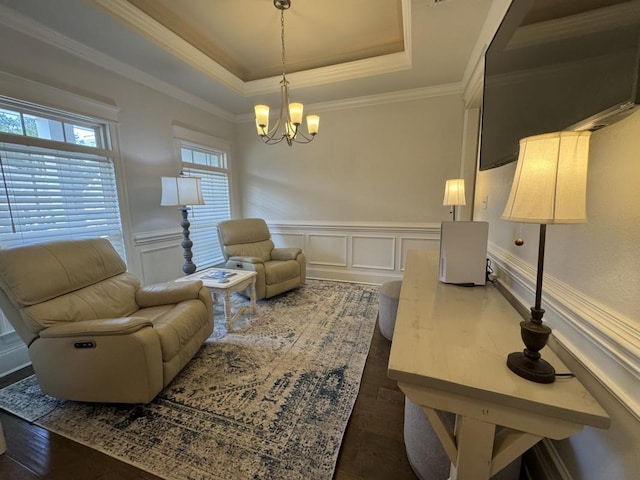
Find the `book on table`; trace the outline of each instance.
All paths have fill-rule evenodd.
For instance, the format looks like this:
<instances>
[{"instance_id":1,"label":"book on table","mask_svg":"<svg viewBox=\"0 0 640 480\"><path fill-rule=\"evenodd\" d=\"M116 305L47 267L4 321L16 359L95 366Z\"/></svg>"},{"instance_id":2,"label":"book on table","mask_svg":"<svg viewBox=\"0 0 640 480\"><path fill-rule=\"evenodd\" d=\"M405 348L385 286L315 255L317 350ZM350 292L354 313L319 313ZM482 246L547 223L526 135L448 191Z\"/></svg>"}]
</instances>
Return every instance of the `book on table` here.
<instances>
[{"instance_id":1,"label":"book on table","mask_svg":"<svg viewBox=\"0 0 640 480\"><path fill-rule=\"evenodd\" d=\"M223 280L236 274L237 273L229 270L216 270L216 271L206 274L199 278L204 279Z\"/></svg>"}]
</instances>

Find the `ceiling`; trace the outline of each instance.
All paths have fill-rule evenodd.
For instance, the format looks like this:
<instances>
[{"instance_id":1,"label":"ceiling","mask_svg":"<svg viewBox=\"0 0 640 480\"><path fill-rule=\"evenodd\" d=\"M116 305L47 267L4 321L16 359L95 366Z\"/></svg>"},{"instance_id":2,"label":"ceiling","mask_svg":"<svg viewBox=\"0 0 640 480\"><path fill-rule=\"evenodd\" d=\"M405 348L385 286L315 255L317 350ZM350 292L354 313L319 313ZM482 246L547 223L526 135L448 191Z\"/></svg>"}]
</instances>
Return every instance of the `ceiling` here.
<instances>
[{"instance_id":1,"label":"ceiling","mask_svg":"<svg viewBox=\"0 0 640 480\"><path fill-rule=\"evenodd\" d=\"M152 78L155 88L181 92L221 109L231 115L250 114L254 103L277 104L281 67L280 11L269 0L0 0L0 20L4 25L64 46L101 65L142 81ZM315 104L406 90L457 84L461 81L491 4L490 0L291 0L291 8L284 12L287 75L292 100Z\"/></svg>"}]
</instances>

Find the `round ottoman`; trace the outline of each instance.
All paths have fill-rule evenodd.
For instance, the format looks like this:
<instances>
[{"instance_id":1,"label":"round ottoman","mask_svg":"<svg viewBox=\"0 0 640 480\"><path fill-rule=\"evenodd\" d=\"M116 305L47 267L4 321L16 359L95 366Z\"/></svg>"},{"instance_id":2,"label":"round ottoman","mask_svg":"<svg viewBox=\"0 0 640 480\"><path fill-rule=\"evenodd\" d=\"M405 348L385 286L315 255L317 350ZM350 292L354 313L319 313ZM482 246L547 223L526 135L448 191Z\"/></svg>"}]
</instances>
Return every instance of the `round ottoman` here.
<instances>
[{"instance_id":1,"label":"round ottoman","mask_svg":"<svg viewBox=\"0 0 640 480\"><path fill-rule=\"evenodd\" d=\"M398 280L399 281L391 281L386 283L381 286L379 297L379 327L382 335L389 340L392 340L396 319L402 281Z\"/></svg>"}]
</instances>

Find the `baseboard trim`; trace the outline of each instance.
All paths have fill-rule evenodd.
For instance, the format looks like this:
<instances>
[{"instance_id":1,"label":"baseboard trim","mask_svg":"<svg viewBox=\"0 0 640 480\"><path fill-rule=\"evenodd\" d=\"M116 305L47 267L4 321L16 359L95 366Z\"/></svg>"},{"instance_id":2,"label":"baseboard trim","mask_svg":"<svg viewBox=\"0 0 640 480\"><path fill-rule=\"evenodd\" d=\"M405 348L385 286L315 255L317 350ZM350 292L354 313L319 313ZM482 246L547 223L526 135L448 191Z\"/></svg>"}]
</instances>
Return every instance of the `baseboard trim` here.
<instances>
[{"instance_id":1,"label":"baseboard trim","mask_svg":"<svg viewBox=\"0 0 640 480\"><path fill-rule=\"evenodd\" d=\"M543 439L523 455L523 472L527 480L573 480L561 459L551 440L547 439Z\"/></svg>"}]
</instances>

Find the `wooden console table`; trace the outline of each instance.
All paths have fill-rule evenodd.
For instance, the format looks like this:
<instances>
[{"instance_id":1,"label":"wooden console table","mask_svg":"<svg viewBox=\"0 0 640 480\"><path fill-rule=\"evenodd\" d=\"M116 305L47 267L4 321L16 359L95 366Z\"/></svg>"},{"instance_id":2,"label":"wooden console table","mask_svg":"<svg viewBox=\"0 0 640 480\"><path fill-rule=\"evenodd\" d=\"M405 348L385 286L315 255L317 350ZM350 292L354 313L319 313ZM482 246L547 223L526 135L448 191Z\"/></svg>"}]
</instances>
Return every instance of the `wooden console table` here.
<instances>
[{"instance_id":1,"label":"wooden console table","mask_svg":"<svg viewBox=\"0 0 640 480\"><path fill-rule=\"evenodd\" d=\"M608 415L576 378L559 378L552 384L533 383L512 373L506 365L507 354L524 348L520 338L519 315L503 296L491 285L468 288L438 282L438 252L409 251L407 259L388 368L388 376L398 382L399 387L412 402L421 405L452 463L452 480L487 480L543 438L564 439L579 431L586 425L607 429L611 423ZM548 347L541 352L559 373L570 371ZM441 418L441 412L456 413L456 426L452 431Z\"/></svg>"}]
</instances>

